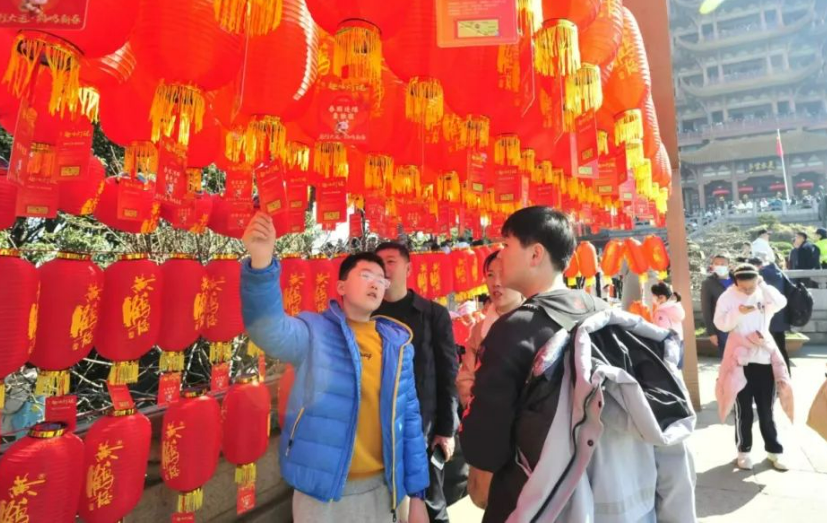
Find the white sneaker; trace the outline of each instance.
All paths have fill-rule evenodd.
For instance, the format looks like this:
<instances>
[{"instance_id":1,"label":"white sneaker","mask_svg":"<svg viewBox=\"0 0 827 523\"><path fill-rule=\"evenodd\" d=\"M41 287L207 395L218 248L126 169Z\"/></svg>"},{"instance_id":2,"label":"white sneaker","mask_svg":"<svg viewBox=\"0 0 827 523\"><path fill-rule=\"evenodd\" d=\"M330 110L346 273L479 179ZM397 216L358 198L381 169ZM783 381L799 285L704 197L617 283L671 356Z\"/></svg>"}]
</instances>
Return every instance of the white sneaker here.
<instances>
[{"instance_id":1,"label":"white sneaker","mask_svg":"<svg viewBox=\"0 0 827 523\"><path fill-rule=\"evenodd\" d=\"M737 465L739 469L746 470L752 470L754 465L749 453L740 453L739 451L737 459Z\"/></svg>"},{"instance_id":2,"label":"white sneaker","mask_svg":"<svg viewBox=\"0 0 827 523\"><path fill-rule=\"evenodd\" d=\"M776 470L781 471L789 471L789 465L785 461L783 454L778 454L768 453L767 458L771 463Z\"/></svg>"}]
</instances>

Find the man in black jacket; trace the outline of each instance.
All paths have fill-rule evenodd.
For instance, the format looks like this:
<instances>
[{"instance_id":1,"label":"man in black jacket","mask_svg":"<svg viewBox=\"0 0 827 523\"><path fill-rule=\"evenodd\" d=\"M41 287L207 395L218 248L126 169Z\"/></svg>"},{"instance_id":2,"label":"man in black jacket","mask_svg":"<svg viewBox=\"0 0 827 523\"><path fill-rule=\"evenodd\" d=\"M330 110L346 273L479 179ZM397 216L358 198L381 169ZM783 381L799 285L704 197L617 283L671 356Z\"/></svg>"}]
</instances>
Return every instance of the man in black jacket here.
<instances>
[{"instance_id":1,"label":"man in black jacket","mask_svg":"<svg viewBox=\"0 0 827 523\"><path fill-rule=\"evenodd\" d=\"M723 357L724 350L727 342L728 334L717 329L714 324L714 317L718 300L723 293L733 282L730 275L729 258L723 254L717 254L712 258L711 270L712 274L702 283L701 292L701 309L707 335L712 343L718 348L719 357Z\"/></svg>"},{"instance_id":2,"label":"man in black jacket","mask_svg":"<svg viewBox=\"0 0 827 523\"><path fill-rule=\"evenodd\" d=\"M820 251L815 245L808 241L808 235L802 231L798 231L795 236L794 243L794 248L790 254L790 270L813 270L820 269Z\"/></svg>"},{"instance_id":3,"label":"man in black jacket","mask_svg":"<svg viewBox=\"0 0 827 523\"><path fill-rule=\"evenodd\" d=\"M448 311L443 306L422 297L407 288L407 280L411 270L410 254L407 248L401 244L389 242L377 246L376 253L384 260L387 278L392 282L390 288L385 292L384 301L375 314L393 318L407 325L413 333L415 382L419 400L424 433L430 449L440 446L447 462L451 459L455 448L454 436L458 425L458 395L456 384L458 364L452 326ZM448 522L447 504L443 490L443 470L436 467L432 462L430 468L430 485L425 500L431 522Z\"/></svg>"},{"instance_id":4,"label":"man in black jacket","mask_svg":"<svg viewBox=\"0 0 827 523\"><path fill-rule=\"evenodd\" d=\"M498 257L502 261L502 283L528 297L522 306L499 319L491 328L480 350L480 367L477 372L471 400L463 418L460 440L467 462L472 466L469 476L468 490L475 504L486 510L483 523L503 523L514 509L527 477L523 464L515 461L517 447L528 452L520 456L529 468L536 465L537 452L542 446L547 434L538 430L520 430L521 409L520 397L538 351L561 328L571 330L579 322L595 312L606 308L608 304L580 290L571 290L566 287L563 274L575 250L576 241L571 222L565 214L547 207L527 207L511 215L503 226L504 246Z\"/></svg>"}]
</instances>

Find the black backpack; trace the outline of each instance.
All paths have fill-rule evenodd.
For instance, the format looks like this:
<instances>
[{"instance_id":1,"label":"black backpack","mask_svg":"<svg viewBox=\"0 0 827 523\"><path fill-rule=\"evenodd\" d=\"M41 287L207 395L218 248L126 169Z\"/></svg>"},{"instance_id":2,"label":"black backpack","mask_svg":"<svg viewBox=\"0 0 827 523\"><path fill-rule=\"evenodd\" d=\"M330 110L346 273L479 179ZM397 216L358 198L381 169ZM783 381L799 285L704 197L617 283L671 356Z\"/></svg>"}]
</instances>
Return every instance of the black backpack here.
<instances>
[{"instance_id":1,"label":"black backpack","mask_svg":"<svg viewBox=\"0 0 827 523\"><path fill-rule=\"evenodd\" d=\"M813 311L814 301L810 292L802 282L793 282L785 277L785 296L787 300L786 312L788 321L791 326L802 327L809 322Z\"/></svg>"}]
</instances>

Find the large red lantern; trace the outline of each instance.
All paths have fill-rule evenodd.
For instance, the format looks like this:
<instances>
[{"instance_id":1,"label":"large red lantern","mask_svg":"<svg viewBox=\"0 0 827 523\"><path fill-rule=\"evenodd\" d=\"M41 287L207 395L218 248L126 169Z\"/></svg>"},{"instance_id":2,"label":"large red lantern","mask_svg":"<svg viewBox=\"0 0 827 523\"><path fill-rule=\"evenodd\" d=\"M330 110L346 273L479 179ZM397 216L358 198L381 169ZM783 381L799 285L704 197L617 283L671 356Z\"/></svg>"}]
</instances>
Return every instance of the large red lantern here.
<instances>
[{"instance_id":1,"label":"large red lantern","mask_svg":"<svg viewBox=\"0 0 827 523\"><path fill-rule=\"evenodd\" d=\"M205 394L206 388L184 390L180 400L170 405L163 418L161 448L161 473L164 483L170 488L179 492L177 507L177 513L187 513L197 511L203 504L203 486L213 475L218 464L222 436L220 407L216 399Z\"/></svg>"},{"instance_id":2,"label":"large red lantern","mask_svg":"<svg viewBox=\"0 0 827 523\"><path fill-rule=\"evenodd\" d=\"M128 254L122 256L104 271L105 282L98 328L95 340L95 347L100 354L113 362L108 381L114 384L125 384L137 382L139 374L138 360L156 344L161 326L162 303L161 299L163 283L161 269L155 262L149 260L147 254Z\"/></svg>"},{"instance_id":3,"label":"large red lantern","mask_svg":"<svg viewBox=\"0 0 827 523\"><path fill-rule=\"evenodd\" d=\"M312 283L313 305L310 311L314 312L321 313L328 309L331 297L330 292L331 287L335 287L335 283L338 282L338 269L334 267L334 262L327 258L318 258L308 261L311 267Z\"/></svg>"},{"instance_id":4,"label":"large red lantern","mask_svg":"<svg viewBox=\"0 0 827 523\"><path fill-rule=\"evenodd\" d=\"M661 237L650 235L645 238L643 245L643 251L650 268L658 273L658 279L663 280L667 277L667 273L670 263L668 252Z\"/></svg>"},{"instance_id":5,"label":"large red lantern","mask_svg":"<svg viewBox=\"0 0 827 523\"><path fill-rule=\"evenodd\" d=\"M91 427L85 438L85 449L83 470L85 474L78 513L86 523L109 523L120 521L136 507L142 496L151 442L152 428L149 419L144 415L132 409L114 411L107 416L99 418Z\"/></svg>"},{"instance_id":6,"label":"large red lantern","mask_svg":"<svg viewBox=\"0 0 827 523\"><path fill-rule=\"evenodd\" d=\"M581 242L578 246L576 250L580 275L586 279L585 286L594 286L596 279L596 275L599 269L596 248L589 242Z\"/></svg>"},{"instance_id":7,"label":"large red lantern","mask_svg":"<svg viewBox=\"0 0 827 523\"><path fill-rule=\"evenodd\" d=\"M241 312L241 297L240 282L241 266L238 260L238 256L233 254L216 255L206 266L208 285L206 291L206 302L203 335L206 340L210 342L210 360L215 363L229 360L232 355L232 340L243 333L244 327Z\"/></svg>"},{"instance_id":8,"label":"large red lantern","mask_svg":"<svg viewBox=\"0 0 827 523\"><path fill-rule=\"evenodd\" d=\"M623 7L622 0L602 0L595 20L579 32L580 53L582 62L603 67L611 63L617 54L623 34Z\"/></svg>"},{"instance_id":9,"label":"large red lantern","mask_svg":"<svg viewBox=\"0 0 827 523\"><path fill-rule=\"evenodd\" d=\"M641 283L645 282L647 278L647 273L649 268L649 264L640 242L633 238L628 238L624 241L626 249L626 259L629 269L635 274L639 276Z\"/></svg>"},{"instance_id":10,"label":"large red lantern","mask_svg":"<svg viewBox=\"0 0 827 523\"><path fill-rule=\"evenodd\" d=\"M605 277L612 278L618 274L621 271L625 248L623 243L618 240L610 240L604 248L601 263L602 270Z\"/></svg>"},{"instance_id":11,"label":"large red lantern","mask_svg":"<svg viewBox=\"0 0 827 523\"><path fill-rule=\"evenodd\" d=\"M378 27L381 31L381 37L385 39L395 35L403 25L410 3L391 3L380 0L307 0L307 6L315 22L328 33L335 34L341 23L348 20L363 20Z\"/></svg>"},{"instance_id":12,"label":"large red lantern","mask_svg":"<svg viewBox=\"0 0 827 523\"><path fill-rule=\"evenodd\" d=\"M449 266L453 268L453 291L456 295L456 300L461 302L468 299L467 292L470 288L470 268L468 265L468 260L465 254L464 250L453 250L450 254L450 262Z\"/></svg>"},{"instance_id":13,"label":"large red lantern","mask_svg":"<svg viewBox=\"0 0 827 523\"><path fill-rule=\"evenodd\" d=\"M223 433L222 453L227 461L236 466L235 482L240 486L254 485L256 480L256 462L264 455L268 447L270 431L271 396L266 385L260 382L258 376L245 376L236 380L227 393L222 403Z\"/></svg>"},{"instance_id":14,"label":"large red lantern","mask_svg":"<svg viewBox=\"0 0 827 523\"><path fill-rule=\"evenodd\" d=\"M40 266L38 270L41 283L36 344L28 361L40 368L35 392L45 395L62 395L69 392L69 369L88 355L92 348L96 331L104 285L103 271L92 262L90 256L73 253L59 253L57 258Z\"/></svg>"},{"instance_id":15,"label":"large red lantern","mask_svg":"<svg viewBox=\"0 0 827 523\"><path fill-rule=\"evenodd\" d=\"M16 203L18 190L16 185L11 182L5 174L0 177L0 230L7 229L14 225L16 218Z\"/></svg>"},{"instance_id":16,"label":"large red lantern","mask_svg":"<svg viewBox=\"0 0 827 523\"><path fill-rule=\"evenodd\" d=\"M122 47L129 37L138 14L139 4L138 0L88 0L85 23L82 30L50 30L49 33L64 39L79 49L86 58L92 58L101 57L115 52Z\"/></svg>"},{"instance_id":17,"label":"large red lantern","mask_svg":"<svg viewBox=\"0 0 827 523\"><path fill-rule=\"evenodd\" d=\"M101 128L108 138L119 145L125 147L129 146L134 142L149 141L152 134L152 126L148 116L151 109L155 85L155 80L149 73L146 68L138 65L125 83L101 87L101 96L104 101L101 106L99 115Z\"/></svg>"},{"instance_id":18,"label":"large red lantern","mask_svg":"<svg viewBox=\"0 0 827 523\"><path fill-rule=\"evenodd\" d=\"M63 423L41 423L31 428L26 436L14 443L0 458L0 513L3 521L74 523L83 483L83 467L84 445L80 438L68 431Z\"/></svg>"},{"instance_id":19,"label":"large red lantern","mask_svg":"<svg viewBox=\"0 0 827 523\"><path fill-rule=\"evenodd\" d=\"M207 271L192 255L178 254L172 257L161 266L163 284L162 291L161 307L163 311L157 345L163 350L160 362L161 371L181 371L184 367L184 351L198 340L203 328L206 303L205 289L208 285Z\"/></svg>"},{"instance_id":20,"label":"large red lantern","mask_svg":"<svg viewBox=\"0 0 827 523\"><path fill-rule=\"evenodd\" d=\"M151 233L157 228L160 217L160 203L154 200L154 183L135 180L133 193L136 197L128 206L119 206L119 198L122 191L121 186L129 183L128 178L112 176L105 180L103 190L94 212L95 219L116 230L132 233Z\"/></svg>"},{"instance_id":21,"label":"large red lantern","mask_svg":"<svg viewBox=\"0 0 827 523\"><path fill-rule=\"evenodd\" d=\"M590 25L598 15L601 2L600 0L543 0L542 5L543 20L556 19L564 19L569 20L581 27L586 27Z\"/></svg>"},{"instance_id":22,"label":"large red lantern","mask_svg":"<svg viewBox=\"0 0 827 523\"><path fill-rule=\"evenodd\" d=\"M32 264L20 258L20 254L17 250L0 249L0 286L3 290L3 298L0 302L0 316L3 320L0 324L0 346L4 348L0 353L0 379L4 379L8 375L19 370L25 363L34 347L37 323L39 284L39 274Z\"/></svg>"},{"instance_id":23,"label":"large red lantern","mask_svg":"<svg viewBox=\"0 0 827 523\"><path fill-rule=\"evenodd\" d=\"M283 295L283 303L285 311L288 315L295 316L301 312L315 309L313 273L308 262L296 256L286 256L281 261L281 278L280 282Z\"/></svg>"},{"instance_id":24,"label":"large red lantern","mask_svg":"<svg viewBox=\"0 0 827 523\"><path fill-rule=\"evenodd\" d=\"M105 176L105 169L101 161L95 155L90 155L88 173L80 175L81 180L75 181L64 181L60 184L58 208L63 212L80 216L89 215L94 212L104 188Z\"/></svg>"}]
</instances>

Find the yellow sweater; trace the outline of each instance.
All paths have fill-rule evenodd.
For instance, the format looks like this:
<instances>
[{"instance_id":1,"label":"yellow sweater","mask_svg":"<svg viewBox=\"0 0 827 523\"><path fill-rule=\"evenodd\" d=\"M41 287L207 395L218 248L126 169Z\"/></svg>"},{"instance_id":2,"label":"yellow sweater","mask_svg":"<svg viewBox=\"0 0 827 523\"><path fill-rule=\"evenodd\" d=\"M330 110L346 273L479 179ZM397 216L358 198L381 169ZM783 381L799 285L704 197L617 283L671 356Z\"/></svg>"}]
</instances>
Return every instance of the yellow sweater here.
<instances>
[{"instance_id":1,"label":"yellow sweater","mask_svg":"<svg viewBox=\"0 0 827 523\"><path fill-rule=\"evenodd\" d=\"M382 344L374 321L366 322L347 321L354 333L361 356L361 402L359 409L354 451L348 478L363 478L373 476L382 472L384 468L382 448L382 437L379 405L382 362Z\"/></svg>"}]
</instances>

